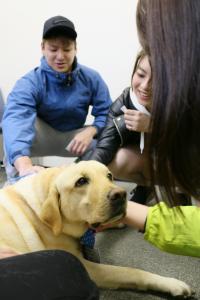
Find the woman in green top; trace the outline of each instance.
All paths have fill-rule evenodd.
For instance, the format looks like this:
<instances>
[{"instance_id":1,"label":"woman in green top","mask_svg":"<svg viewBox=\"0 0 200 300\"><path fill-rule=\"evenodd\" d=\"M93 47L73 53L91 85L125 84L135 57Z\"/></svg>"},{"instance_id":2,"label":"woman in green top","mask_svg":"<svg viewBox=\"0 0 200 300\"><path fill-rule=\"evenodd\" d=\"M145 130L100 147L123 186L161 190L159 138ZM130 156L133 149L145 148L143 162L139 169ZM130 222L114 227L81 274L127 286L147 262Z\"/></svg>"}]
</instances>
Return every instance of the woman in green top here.
<instances>
[{"instance_id":1,"label":"woman in green top","mask_svg":"<svg viewBox=\"0 0 200 300\"><path fill-rule=\"evenodd\" d=\"M137 228L144 233L144 238L155 246L164 251L176 254L200 257L200 208L195 206L180 206L171 208L162 202L154 206L150 207L129 201L128 204L127 214L125 218L124 222L129 225Z\"/></svg>"},{"instance_id":2,"label":"woman in green top","mask_svg":"<svg viewBox=\"0 0 200 300\"><path fill-rule=\"evenodd\" d=\"M150 56L153 78L152 86L153 107L152 105L151 132L149 154L152 187L159 183L159 192L163 201L170 205L159 204L152 208L129 202L125 223L135 226L145 231L145 238L163 250L185 255L200 256L200 208L192 206L180 207L176 197L177 186L188 195L200 201L200 139L199 135L200 119L200 0L189 0L139 0L137 8L137 24L140 43ZM154 191L158 200L158 190ZM178 205L178 208L170 208Z\"/></svg>"}]
</instances>

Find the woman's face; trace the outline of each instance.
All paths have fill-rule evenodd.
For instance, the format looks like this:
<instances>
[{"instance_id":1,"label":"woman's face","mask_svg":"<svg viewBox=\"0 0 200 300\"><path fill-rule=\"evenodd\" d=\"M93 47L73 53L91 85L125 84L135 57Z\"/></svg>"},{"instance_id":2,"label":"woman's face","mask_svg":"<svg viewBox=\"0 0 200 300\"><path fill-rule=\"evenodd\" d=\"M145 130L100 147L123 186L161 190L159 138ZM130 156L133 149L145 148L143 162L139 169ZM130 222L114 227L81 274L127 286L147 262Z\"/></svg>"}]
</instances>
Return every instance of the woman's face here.
<instances>
[{"instance_id":1,"label":"woman's face","mask_svg":"<svg viewBox=\"0 0 200 300\"><path fill-rule=\"evenodd\" d=\"M132 78L132 88L139 103L144 106L149 110L151 109L152 102L151 93L151 83L152 85L151 78L151 67L149 61L148 56L146 56L141 59L140 60L138 64L135 72Z\"/></svg>"}]
</instances>

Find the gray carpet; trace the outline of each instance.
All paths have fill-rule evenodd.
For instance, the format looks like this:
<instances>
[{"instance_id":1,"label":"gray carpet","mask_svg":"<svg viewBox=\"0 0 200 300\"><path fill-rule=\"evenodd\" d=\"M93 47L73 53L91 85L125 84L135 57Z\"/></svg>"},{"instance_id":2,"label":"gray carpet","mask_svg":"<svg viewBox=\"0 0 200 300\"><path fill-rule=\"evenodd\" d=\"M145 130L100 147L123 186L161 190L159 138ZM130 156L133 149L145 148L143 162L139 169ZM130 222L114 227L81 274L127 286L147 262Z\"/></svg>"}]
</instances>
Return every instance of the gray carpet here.
<instances>
[{"instance_id":1,"label":"gray carpet","mask_svg":"<svg viewBox=\"0 0 200 300\"><path fill-rule=\"evenodd\" d=\"M162 252L144 240L142 234L131 228L127 228L125 229L111 229L98 234L96 244L99 250L101 259L103 263L125 266L134 267L169 277L174 277L184 281L190 285L196 292L195 299L200 299L200 260L196 258L174 255ZM150 300L169 299L174 299L174 298L160 293L152 292L127 291L119 290L115 291L109 290L101 290L101 300L142 300L146 299Z\"/></svg>"},{"instance_id":2,"label":"gray carpet","mask_svg":"<svg viewBox=\"0 0 200 300\"><path fill-rule=\"evenodd\" d=\"M144 241L142 234L131 228L127 228L123 229L111 229L97 234L96 245L99 251L101 259L101 262L110 264L133 267L156 273L160 275L177 278L186 282L196 291L195 299L200 299L200 260L196 258L172 255L162 252L149 244L148 242ZM117 291L109 290L101 290L100 300L142 300L149 299L147 300L175 299L169 296L159 293L149 291L147 292L116 290ZM5 181L5 173L3 167L0 170L0 186L2 186ZM121 183L129 192L133 186L127 183Z\"/></svg>"}]
</instances>

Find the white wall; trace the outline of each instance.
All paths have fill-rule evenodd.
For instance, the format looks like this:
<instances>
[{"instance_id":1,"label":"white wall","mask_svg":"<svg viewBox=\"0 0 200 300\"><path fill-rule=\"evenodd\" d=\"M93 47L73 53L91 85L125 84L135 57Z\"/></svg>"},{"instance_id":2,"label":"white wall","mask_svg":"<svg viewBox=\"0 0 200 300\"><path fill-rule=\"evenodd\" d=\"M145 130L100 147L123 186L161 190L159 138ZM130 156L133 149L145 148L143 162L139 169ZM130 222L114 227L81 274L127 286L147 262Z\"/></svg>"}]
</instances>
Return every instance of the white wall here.
<instances>
[{"instance_id":1,"label":"white wall","mask_svg":"<svg viewBox=\"0 0 200 300\"><path fill-rule=\"evenodd\" d=\"M67 17L74 22L78 35L78 58L79 62L95 69L99 71L107 83L110 89L111 95L114 100L130 82L130 78L133 64L136 54L139 49L139 45L137 37L135 21L135 11L137 1L131 0L46 0L39 1L21 0L15 1L11 0L1 1L0 18L0 42L1 46L0 55L0 83L5 99L17 79L30 70L39 64L41 54L40 47L43 25L44 21L48 18L59 14Z\"/></svg>"}]
</instances>

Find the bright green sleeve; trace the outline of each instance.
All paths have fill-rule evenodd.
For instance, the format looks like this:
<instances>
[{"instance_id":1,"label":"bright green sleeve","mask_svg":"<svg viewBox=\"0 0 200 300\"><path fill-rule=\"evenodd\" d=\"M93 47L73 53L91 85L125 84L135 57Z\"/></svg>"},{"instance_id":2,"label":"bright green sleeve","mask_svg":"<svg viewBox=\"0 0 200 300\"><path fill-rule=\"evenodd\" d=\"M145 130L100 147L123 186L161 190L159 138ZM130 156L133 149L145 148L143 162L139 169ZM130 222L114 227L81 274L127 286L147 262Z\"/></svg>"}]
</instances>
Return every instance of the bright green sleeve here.
<instances>
[{"instance_id":1,"label":"bright green sleeve","mask_svg":"<svg viewBox=\"0 0 200 300\"><path fill-rule=\"evenodd\" d=\"M176 254L183 255L200 257L200 207L192 206L183 206L170 208L162 202L150 208L149 209L144 236L144 238L155 246L164 251Z\"/></svg>"}]
</instances>

